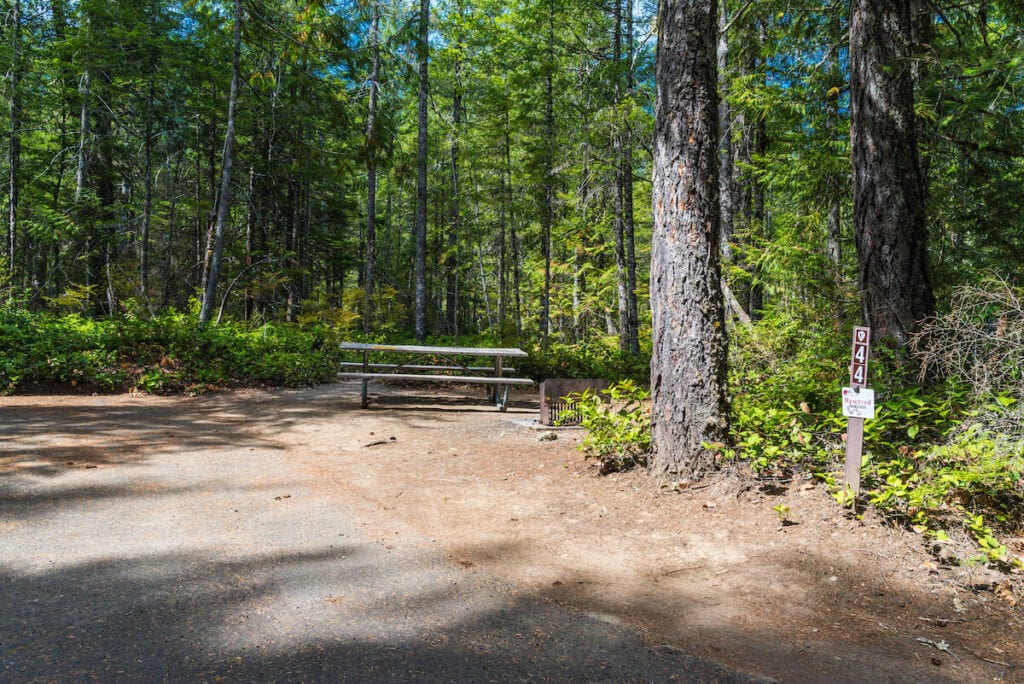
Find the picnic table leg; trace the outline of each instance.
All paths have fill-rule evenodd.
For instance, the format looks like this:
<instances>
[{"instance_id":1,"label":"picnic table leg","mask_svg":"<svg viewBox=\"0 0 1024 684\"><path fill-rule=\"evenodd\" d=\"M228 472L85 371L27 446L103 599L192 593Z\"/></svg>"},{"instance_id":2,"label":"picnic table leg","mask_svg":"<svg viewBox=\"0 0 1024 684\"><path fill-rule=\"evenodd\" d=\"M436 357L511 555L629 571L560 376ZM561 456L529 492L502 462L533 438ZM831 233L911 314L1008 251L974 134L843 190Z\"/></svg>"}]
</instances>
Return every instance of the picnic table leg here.
<instances>
[{"instance_id":1,"label":"picnic table leg","mask_svg":"<svg viewBox=\"0 0 1024 684\"><path fill-rule=\"evenodd\" d=\"M368 406L368 379L364 378L361 383L361 408L366 409ZM364 350L363 369L363 373L368 372L368 364L369 352Z\"/></svg>"},{"instance_id":2,"label":"picnic table leg","mask_svg":"<svg viewBox=\"0 0 1024 684\"><path fill-rule=\"evenodd\" d=\"M497 404L500 411L505 411L508 397L508 385L498 384L494 386L494 394L493 399ZM499 380L503 377L503 360L501 356L495 356L495 362L496 375Z\"/></svg>"}]
</instances>

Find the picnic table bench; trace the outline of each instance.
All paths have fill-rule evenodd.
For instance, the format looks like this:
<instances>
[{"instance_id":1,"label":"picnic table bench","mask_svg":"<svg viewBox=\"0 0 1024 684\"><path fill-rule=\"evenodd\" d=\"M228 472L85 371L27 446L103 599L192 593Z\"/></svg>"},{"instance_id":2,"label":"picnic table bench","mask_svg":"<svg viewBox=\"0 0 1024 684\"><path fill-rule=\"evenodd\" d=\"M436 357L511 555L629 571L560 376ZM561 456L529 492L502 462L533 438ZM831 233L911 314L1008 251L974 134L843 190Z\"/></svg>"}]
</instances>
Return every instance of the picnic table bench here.
<instances>
[{"instance_id":1,"label":"picnic table bench","mask_svg":"<svg viewBox=\"0 0 1024 684\"><path fill-rule=\"evenodd\" d=\"M338 378L362 380L361 405L365 409L368 404L368 381L373 380L392 380L418 382L441 382L488 385L492 387L491 397L501 412L506 410L510 385L534 385L533 379L512 377L516 369L503 366L506 359L525 358L529 355L521 349L511 348L429 346L417 345L394 345L348 342L342 342L340 348L344 351L362 352L362 362L343 362L341 366L344 370L338 373ZM407 362L395 363L370 362L370 355L384 353L406 355L410 357ZM470 365L461 362L464 357L493 357L493 365L484 366Z\"/></svg>"}]
</instances>

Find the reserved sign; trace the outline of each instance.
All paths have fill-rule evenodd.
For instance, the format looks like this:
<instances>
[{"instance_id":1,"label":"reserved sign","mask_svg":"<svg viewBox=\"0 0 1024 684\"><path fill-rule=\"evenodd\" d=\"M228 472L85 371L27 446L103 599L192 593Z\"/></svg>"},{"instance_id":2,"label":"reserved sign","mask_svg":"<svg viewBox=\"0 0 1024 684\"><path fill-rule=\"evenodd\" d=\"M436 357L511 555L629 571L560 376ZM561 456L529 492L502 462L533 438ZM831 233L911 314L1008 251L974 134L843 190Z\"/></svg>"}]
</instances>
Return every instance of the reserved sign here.
<instances>
[{"instance_id":1,"label":"reserved sign","mask_svg":"<svg viewBox=\"0 0 1024 684\"><path fill-rule=\"evenodd\" d=\"M870 420L875 418L875 403L874 390L866 388L857 389L848 387L842 389L842 409L844 417L853 418L858 418Z\"/></svg>"}]
</instances>

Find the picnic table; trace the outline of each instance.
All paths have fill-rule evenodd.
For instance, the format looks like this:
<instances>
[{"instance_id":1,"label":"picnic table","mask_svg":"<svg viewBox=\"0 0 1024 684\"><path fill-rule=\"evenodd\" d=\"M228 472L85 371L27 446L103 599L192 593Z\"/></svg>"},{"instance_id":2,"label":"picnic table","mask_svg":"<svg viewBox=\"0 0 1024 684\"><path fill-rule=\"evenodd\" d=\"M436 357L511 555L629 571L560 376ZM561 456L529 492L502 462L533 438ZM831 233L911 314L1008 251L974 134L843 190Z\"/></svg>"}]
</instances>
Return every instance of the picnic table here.
<instances>
[{"instance_id":1,"label":"picnic table","mask_svg":"<svg viewBox=\"0 0 1024 684\"><path fill-rule=\"evenodd\" d=\"M505 359L526 358L528 353L517 348L467 347L373 344L369 343L342 342L340 348L344 351L362 352L362 362L341 362L342 372L337 373L339 378L361 380L361 407L368 407L368 381L373 380L392 380L418 382L441 382L489 385L492 389L491 397L501 412L506 410L510 386L516 385L533 385L533 379L513 377L517 369L504 366ZM408 355L408 360L397 363L371 362L371 354ZM493 365L482 366L465 364L466 357L493 358Z\"/></svg>"}]
</instances>

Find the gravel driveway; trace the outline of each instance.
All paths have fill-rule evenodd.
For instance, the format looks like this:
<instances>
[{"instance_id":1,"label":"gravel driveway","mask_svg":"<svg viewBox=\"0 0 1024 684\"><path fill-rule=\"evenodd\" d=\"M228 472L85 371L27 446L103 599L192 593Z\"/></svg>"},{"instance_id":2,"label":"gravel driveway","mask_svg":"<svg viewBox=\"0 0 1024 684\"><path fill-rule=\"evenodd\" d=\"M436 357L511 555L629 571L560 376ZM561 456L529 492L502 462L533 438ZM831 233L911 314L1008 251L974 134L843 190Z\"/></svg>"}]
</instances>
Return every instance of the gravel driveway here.
<instances>
[{"instance_id":1,"label":"gravel driveway","mask_svg":"<svg viewBox=\"0 0 1024 684\"><path fill-rule=\"evenodd\" d=\"M466 572L430 539L404 533L382 542L380 533L306 469L295 467L296 448L288 430L299 422L323 419L354 387L336 386L274 396L253 392L199 398L61 396L4 399L0 409L0 680L5 681L598 681L751 681L748 677L669 648L650 647L635 630L609 616L585 612L539 598L485 572ZM344 414L330 417L344 425Z\"/></svg>"}]
</instances>

